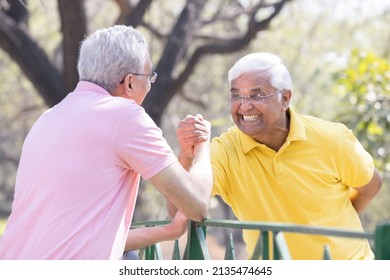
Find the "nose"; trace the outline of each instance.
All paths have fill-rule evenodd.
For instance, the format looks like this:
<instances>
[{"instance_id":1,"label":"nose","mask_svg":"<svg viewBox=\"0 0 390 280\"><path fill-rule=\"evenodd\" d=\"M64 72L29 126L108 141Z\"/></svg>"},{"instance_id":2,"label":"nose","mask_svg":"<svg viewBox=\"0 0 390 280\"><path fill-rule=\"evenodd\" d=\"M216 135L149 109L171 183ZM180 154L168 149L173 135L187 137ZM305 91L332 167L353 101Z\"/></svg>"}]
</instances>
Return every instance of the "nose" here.
<instances>
[{"instance_id":1,"label":"nose","mask_svg":"<svg viewBox=\"0 0 390 280\"><path fill-rule=\"evenodd\" d=\"M251 102L250 98L245 96L246 97L242 97L241 99L240 108L243 110L247 109L245 108L250 108L254 105Z\"/></svg>"},{"instance_id":2,"label":"nose","mask_svg":"<svg viewBox=\"0 0 390 280\"><path fill-rule=\"evenodd\" d=\"M246 102L251 103L251 99L250 101L251 97L250 96L246 96L245 95L241 96L241 101L239 102L244 103L244 101L248 101Z\"/></svg>"}]
</instances>

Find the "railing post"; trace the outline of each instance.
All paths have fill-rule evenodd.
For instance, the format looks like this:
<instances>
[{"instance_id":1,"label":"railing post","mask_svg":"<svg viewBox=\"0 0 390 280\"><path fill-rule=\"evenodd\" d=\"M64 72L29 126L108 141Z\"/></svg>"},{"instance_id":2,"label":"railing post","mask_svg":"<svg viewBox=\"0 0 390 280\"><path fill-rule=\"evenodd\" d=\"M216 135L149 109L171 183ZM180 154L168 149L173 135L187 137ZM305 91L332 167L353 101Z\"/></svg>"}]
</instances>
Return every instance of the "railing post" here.
<instances>
[{"instance_id":1,"label":"railing post","mask_svg":"<svg viewBox=\"0 0 390 280\"><path fill-rule=\"evenodd\" d=\"M178 240L175 240L174 245L172 257L172 260L180 260L180 253L179 244Z\"/></svg>"},{"instance_id":2,"label":"railing post","mask_svg":"<svg viewBox=\"0 0 390 280\"><path fill-rule=\"evenodd\" d=\"M331 257L330 248L328 244L327 243L324 247L323 260L331 260Z\"/></svg>"},{"instance_id":3,"label":"railing post","mask_svg":"<svg viewBox=\"0 0 390 280\"><path fill-rule=\"evenodd\" d=\"M258 240L251 258L252 260L256 260L260 259L260 258L264 260L268 260L270 259L269 248L269 236L270 232L268 231L263 231L265 230L261 231L260 230L260 234Z\"/></svg>"},{"instance_id":4,"label":"railing post","mask_svg":"<svg viewBox=\"0 0 390 280\"><path fill-rule=\"evenodd\" d=\"M374 239L375 237L375 259L380 260L390 260L390 223L383 223L385 224L380 224L376 226Z\"/></svg>"},{"instance_id":5,"label":"railing post","mask_svg":"<svg viewBox=\"0 0 390 280\"><path fill-rule=\"evenodd\" d=\"M183 259L192 260L199 260L210 259L210 256L207 247L205 238L205 234L206 228L197 226L196 222L190 221L189 222L189 227L187 235L187 243Z\"/></svg>"},{"instance_id":6,"label":"railing post","mask_svg":"<svg viewBox=\"0 0 390 280\"><path fill-rule=\"evenodd\" d=\"M262 255L261 253L263 249L263 231L261 231L258 238L256 245L251 257L251 260L259 260Z\"/></svg>"},{"instance_id":7,"label":"railing post","mask_svg":"<svg viewBox=\"0 0 390 280\"><path fill-rule=\"evenodd\" d=\"M153 260L154 258L154 249L153 245L150 246L145 248L145 260Z\"/></svg>"},{"instance_id":8,"label":"railing post","mask_svg":"<svg viewBox=\"0 0 390 280\"><path fill-rule=\"evenodd\" d=\"M157 243L153 245L154 249L154 257L153 259L159 260L163 260L163 256L161 247L160 243Z\"/></svg>"},{"instance_id":9,"label":"railing post","mask_svg":"<svg viewBox=\"0 0 390 280\"><path fill-rule=\"evenodd\" d=\"M262 257L263 255L263 260L268 260L270 259L269 248L269 236L270 232L268 231L261 231L262 238L263 252Z\"/></svg>"},{"instance_id":10,"label":"railing post","mask_svg":"<svg viewBox=\"0 0 390 280\"><path fill-rule=\"evenodd\" d=\"M273 259L275 260L279 260L280 258L279 250L278 250L276 242L276 235L280 232L272 232L272 240L273 242L272 247ZM284 235L283 238L284 240ZM287 247L287 244L286 245Z\"/></svg>"},{"instance_id":11,"label":"railing post","mask_svg":"<svg viewBox=\"0 0 390 280\"><path fill-rule=\"evenodd\" d=\"M227 247L225 253L224 259L227 260L235 260L236 258L235 254L233 238L233 234L231 232L229 235Z\"/></svg>"},{"instance_id":12,"label":"railing post","mask_svg":"<svg viewBox=\"0 0 390 280\"><path fill-rule=\"evenodd\" d=\"M278 252L278 259L287 260L291 260L291 256L285 239L284 236L283 232L279 232L277 233L276 233L274 238L275 250L276 251Z\"/></svg>"}]
</instances>

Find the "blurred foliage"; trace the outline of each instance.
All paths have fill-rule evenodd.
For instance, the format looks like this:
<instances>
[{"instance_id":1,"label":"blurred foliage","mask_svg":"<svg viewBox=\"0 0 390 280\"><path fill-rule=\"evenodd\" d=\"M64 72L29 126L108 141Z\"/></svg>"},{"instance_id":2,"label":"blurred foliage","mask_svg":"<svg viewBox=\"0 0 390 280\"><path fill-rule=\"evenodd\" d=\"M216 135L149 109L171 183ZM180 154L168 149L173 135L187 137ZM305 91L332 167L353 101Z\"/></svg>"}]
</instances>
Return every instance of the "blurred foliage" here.
<instances>
[{"instance_id":1,"label":"blurred foliage","mask_svg":"<svg viewBox=\"0 0 390 280\"><path fill-rule=\"evenodd\" d=\"M384 183L381 191L370 207L370 215L365 214L362 219L366 226L372 229L377 221L390 220L390 183L389 185L390 174L390 64L389 60L378 56L372 51L364 52L357 49L353 49L350 54L345 67L334 73L334 92L340 96L340 102L337 108L336 119L345 124L352 129L357 137L365 148L374 158L376 166L382 175Z\"/></svg>"},{"instance_id":2,"label":"blurred foliage","mask_svg":"<svg viewBox=\"0 0 390 280\"><path fill-rule=\"evenodd\" d=\"M335 85L335 92L340 95L340 101L342 105L338 107L337 119L345 124L353 130L364 146L377 160L377 164L378 168L386 170L390 172L390 165L389 161L390 153L390 81L390 62L383 58L379 57L373 52L361 52L357 49L352 50L346 68L334 74Z\"/></svg>"},{"instance_id":3,"label":"blurred foliage","mask_svg":"<svg viewBox=\"0 0 390 280\"><path fill-rule=\"evenodd\" d=\"M0 53L1 57L0 64L0 69L1 73L0 78L0 170L0 217L7 216L11 208L16 171L21 151L22 144L26 135L34 122L41 112L46 108L43 104L43 100L36 94L31 84L23 75L15 64L11 63L11 60L5 55Z\"/></svg>"}]
</instances>

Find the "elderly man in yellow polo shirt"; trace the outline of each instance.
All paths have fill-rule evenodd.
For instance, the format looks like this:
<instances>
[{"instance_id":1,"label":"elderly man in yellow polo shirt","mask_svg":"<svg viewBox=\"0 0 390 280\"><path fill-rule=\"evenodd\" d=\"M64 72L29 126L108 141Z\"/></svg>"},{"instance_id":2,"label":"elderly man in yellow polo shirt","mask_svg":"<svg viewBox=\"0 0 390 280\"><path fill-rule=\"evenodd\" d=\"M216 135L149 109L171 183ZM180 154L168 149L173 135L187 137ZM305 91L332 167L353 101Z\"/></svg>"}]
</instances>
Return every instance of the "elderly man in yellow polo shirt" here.
<instances>
[{"instance_id":1,"label":"elderly man in yellow polo shirt","mask_svg":"<svg viewBox=\"0 0 390 280\"><path fill-rule=\"evenodd\" d=\"M244 221L280 222L319 226L326 226L363 231L359 216L365 209L381 188L382 180L373 163L373 159L347 127L340 123L335 123L296 113L289 105L293 94L293 87L289 72L279 57L269 53L253 53L245 56L235 63L228 73L228 80L230 84L230 101L231 115L235 123L228 131L212 140L212 163L214 182L213 195L220 195L231 208L238 219ZM373 259L374 257L367 240L290 233L285 235L292 259L319 259L323 258L324 244L329 245L332 259ZM189 167L193 158L193 147L196 143L199 125L195 116L187 116L179 125L177 132L181 148L180 161ZM249 256L253 253L259 235L257 231L243 231L243 236Z\"/></svg>"}]
</instances>

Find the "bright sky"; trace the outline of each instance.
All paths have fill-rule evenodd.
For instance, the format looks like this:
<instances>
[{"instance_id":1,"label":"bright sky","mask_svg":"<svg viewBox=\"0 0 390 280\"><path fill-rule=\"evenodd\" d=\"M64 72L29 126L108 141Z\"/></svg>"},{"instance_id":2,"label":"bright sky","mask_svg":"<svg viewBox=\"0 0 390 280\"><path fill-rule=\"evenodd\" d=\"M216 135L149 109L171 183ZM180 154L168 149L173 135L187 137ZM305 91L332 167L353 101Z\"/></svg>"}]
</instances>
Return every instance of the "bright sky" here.
<instances>
[{"instance_id":1,"label":"bright sky","mask_svg":"<svg viewBox=\"0 0 390 280\"><path fill-rule=\"evenodd\" d=\"M361 0L348 0L338 1L336 0L337 4L337 5L341 8L337 11L345 14L343 15L348 15L347 12L350 13L351 16L355 16L364 15L370 16L382 13L384 10L388 10L390 13L390 1L388 0L367 0L369 1Z\"/></svg>"},{"instance_id":2,"label":"bright sky","mask_svg":"<svg viewBox=\"0 0 390 280\"><path fill-rule=\"evenodd\" d=\"M313 0L297 0L307 8L309 7L313 9L313 13L321 13L325 9L331 9L332 13L336 18L353 17L360 17L371 16L379 14L382 14L384 10L388 10L390 14L390 0Z\"/></svg>"}]
</instances>

